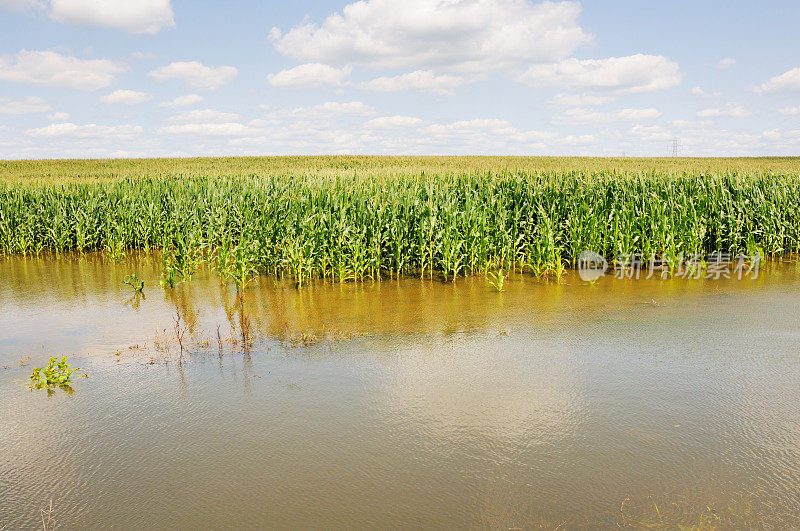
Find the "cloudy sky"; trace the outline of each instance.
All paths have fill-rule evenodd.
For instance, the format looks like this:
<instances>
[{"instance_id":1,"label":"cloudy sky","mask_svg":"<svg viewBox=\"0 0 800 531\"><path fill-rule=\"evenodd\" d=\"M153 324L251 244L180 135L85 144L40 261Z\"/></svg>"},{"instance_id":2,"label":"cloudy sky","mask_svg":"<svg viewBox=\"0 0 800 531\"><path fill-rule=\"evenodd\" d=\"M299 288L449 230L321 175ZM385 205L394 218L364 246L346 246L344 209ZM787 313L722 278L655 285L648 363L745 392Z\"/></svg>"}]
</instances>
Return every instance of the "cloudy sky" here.
<instances>
[{"instance_id":1,"label":"cloudy sky","mask_svg":"<svg viewBox=\"0 0 800 531\"><path fill-rule=\"evenodd\" d=\"M531 154L662 156L671 154L673 139L679 139L681 155L755 155L800 153L800 48L796 37L800 14L795 1L598 0L541 2L526 0L363 0L352 3L331 1L81 0L0 0L0 158L163 156L262 154Z\"/></svg>"}]
</instances>

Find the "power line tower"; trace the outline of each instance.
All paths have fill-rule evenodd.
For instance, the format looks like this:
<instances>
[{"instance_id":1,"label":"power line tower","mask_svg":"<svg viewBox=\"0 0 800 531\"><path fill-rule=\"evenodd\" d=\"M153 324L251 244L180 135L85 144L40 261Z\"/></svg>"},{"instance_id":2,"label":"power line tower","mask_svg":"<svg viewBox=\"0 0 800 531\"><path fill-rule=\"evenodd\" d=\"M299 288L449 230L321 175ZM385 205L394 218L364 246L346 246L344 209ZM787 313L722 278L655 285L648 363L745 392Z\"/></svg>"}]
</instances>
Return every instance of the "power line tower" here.
<instances>
[{"instance_id":1,"label":"power line tower","mask_svg":"<svg viewBox=\"0 0 800 531\"><path fill-rule=\"evenodd\" d=\"M678 157L679 153L679 140L676 138L672 140L672 156L674 157Z\"/></svg>"}]
</instances>

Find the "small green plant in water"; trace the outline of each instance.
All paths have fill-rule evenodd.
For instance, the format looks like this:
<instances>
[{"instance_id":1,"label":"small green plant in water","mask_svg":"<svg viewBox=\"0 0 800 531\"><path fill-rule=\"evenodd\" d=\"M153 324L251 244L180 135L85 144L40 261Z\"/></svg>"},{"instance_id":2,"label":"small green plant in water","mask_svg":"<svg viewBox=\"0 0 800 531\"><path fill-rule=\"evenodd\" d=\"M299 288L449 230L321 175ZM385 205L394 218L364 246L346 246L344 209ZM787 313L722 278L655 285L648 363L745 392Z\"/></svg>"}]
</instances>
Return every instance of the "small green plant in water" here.
<instances>
[{"instance_id":1,"label":"small green plant in water","mask_svg":"<svg viewBox=\"0 0 800 531\"><path fill-rule=\"evenodd\" d=\"M57 387L61 388L67 392L71 392L72 375L82 370L79 368L72 368L67 356L63 356L60 360L52 355L48 364L44 367L35 367L30 378L32 382L30 389L47 389L50 393ZM83 373L82 377L88 377L87 373Z\"/></svg>"},{"instance_id":2,"label":"small green plant in water","mask_svg":"<svg viewBox=\"0 0 800 531\"><path fill-rule=\"evenodd\" d=\"M126 277L122 282L122 283L130 286L134 291L134 293L143 293L144 281L140 280L136 274L133 274Z\"/></svg>"},{"instance_id":3,"label":"small green plant in water","mask_svg":"<svg viewBox=\"0 0 800 531\"><path fill-rule=\"evenodd\" d=\"M505 281L508 277L508 275L504 273L502 268L495 272L487 272L487 281L498 293L504 291L504 285Z\"/></svg>"}]
</instances>

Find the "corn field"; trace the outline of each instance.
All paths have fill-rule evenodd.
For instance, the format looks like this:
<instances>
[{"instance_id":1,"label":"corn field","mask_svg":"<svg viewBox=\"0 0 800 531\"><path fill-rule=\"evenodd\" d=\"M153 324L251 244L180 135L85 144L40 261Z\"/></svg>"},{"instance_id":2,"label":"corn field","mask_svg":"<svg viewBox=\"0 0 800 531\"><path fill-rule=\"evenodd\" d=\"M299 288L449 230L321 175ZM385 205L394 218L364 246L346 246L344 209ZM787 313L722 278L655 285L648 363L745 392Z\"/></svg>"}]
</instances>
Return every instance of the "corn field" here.
<instances>
[{"instance_id":1,"label":"corn field","mask_svg":"<svg viewBox=\"0 0 800 531\"><path fill-rule=\"evenodd\" d=\"M716 251L784 255L800 249L800 179L792 175L770 172L682 174L595 172L475 171L466 173L406 174L384 177L350 175L135 177L99 181L72 179L26 182L0 182L0 254L103 251L116 258L131 250L162 250L166 285L190 278L201 264L209 264L223 276L242 285L259 273L292 278L301 284L315 277L343 281L412 275L450 279L502 267L544 276L575 264L581 252L588 248L608 257L636 253L666 257Z\"/></svg>"}]
</instances>

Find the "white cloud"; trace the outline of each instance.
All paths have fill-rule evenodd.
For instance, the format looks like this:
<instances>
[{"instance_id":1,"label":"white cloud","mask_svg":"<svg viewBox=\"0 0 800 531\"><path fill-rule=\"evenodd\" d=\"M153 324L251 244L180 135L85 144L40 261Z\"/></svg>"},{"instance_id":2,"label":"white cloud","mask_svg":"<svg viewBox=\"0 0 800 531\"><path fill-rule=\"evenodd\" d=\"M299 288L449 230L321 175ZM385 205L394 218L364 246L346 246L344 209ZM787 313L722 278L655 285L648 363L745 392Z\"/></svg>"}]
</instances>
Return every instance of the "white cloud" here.
<instances>
[{"instance_id":1,"label":"white cloud","mask_svg":"<svg viewBox=\"0 0 800 531\"><path fill-rule=\"evenodd\" d=\"M132 53L131 52L131 56L136 59L143 60L155 59L158 57L157 54L150 52L146 52L136 51Z\"/></svg>"},{"instance_id":2,"label":"white cloud","mask_svg":"<svg viewBox=\"0 0 800 531\"><path fill-rule=\"evenodd\" d=\"M759 93L776 94L793 93L800 92L800 68L794 68L780 75L771 78L756 88L755 92Z\"/></svg>"},{"instance_id":3,"label":"white cloud","mask_svg":"<svg viewBox=\"0 0 800 531\"><path fill-rule=\"evenodd\" d=\"M523 0L408 0L401 2L394 0L364 0L346 5L340 13L332 14L319 25L305 21L285 33L276 27L271 30L270 37L274 46L280 53L305 62L316 62L334 65L357 65L375 68L441 68L475 72L528 63L551 62L567 57L578 47L591 42L592 37L584 32L576 22L581 9L578 2L546 2L535 5Z\"/></svg>"},{"instance_id":4,"label":"white cloud","mask_svg":"<svg viewBox=\"0 0 800 531\"><path fill-rule=\"evenodd\" d=\"M419 118L406 116L387 116L373 119L368 121L363 124L363 127L367 129L401 129L420 126L425 122Z\"/></svg>"},{"instance_id":5,"label":"white cloud","mask_svg":"<svg viewBox=\"0 0 800 531\"><path fill-rule=\"evenodd\" d=\"M553 87L586 90L608 90L620 94L629 94L667 89L678 85L682 78L677 63L663 56L637 54L632 56L584 60L572 58L554 64L534 65L518 77L518 81L522 82L534 88L549 88Z\"/></svg>"},{"instance_id":6,"label":"white cloud","mask_svg":"<svg viewBox=\"0 0 800 531\"><path fill-rule=\"evenodd\" d=\"M238 75L237 68L230 66L210 67L196 61L189 62L173 62L166 66L163 66L149 72L148 75L160 82L171 80L181 80L185 86L198 90L214 90L233 81Z\"/></svg>"},{"instance_id":7,"label":"white cloud","mask_svg":"<svg viewBox=\"0 0 800 531\"><path fill-rule=\"evenodd\" d=\"M572 94L560 93L546 101L550 107L580 107L595 106L604 104L614 100L615 98L607 95L589 94Z\"/></svg>"},{"instance_id":8,"label":"white cloud","mask_svg":"<svg viewBox=\"0 0 800 531\"><path fill-rule=\"evenodd\" d=\"M753 113L742 106L742 105L734 103L729 103L724 107L718 107L708 108L701 110L696 113L698 117L710 118L719 117L743 117L752 115Z\"/></svg>"},{"instance_id":9,"label":"white cloud","mask_svg":"<svg viewBox=\"0 0 800 531\"><path fill-rule=\"evenodd\" d=\"M169 101L162 102L158 105L161 107L171 108L175 108L195 105L202 102L203 100L202 96L195 94L188 94L186 95L178 96L173 99Z\"/></svg>"},{"instance_id":10,"label":"white cloud","mask_svg":"<svg viewBox=\"0 0 800 531\"><path fill-rule=\"evenodd\" d=\"M787 107L779 109L778 112L781 114L789 116L795 116L799 114L800 114L800 107L796 106L792 107Z\"/></svg>"},{"instance_id":11,"label":"white cloud","mask_svg":"<svg viewBox=\"0 0 800 531\"><path fill-rule=\"evenodd\" d=\"M122 89L111 92L99 99L104 103L125 105L129 106L143 103L150 100L154 97L148 93Z\"/></svg>"},{"instance_id":12,"label":"white cloud","mask_svg":"<svg viewBox=\"0 0 800 531\"><path fill-rule=\"evenodd\" d=\"M272 116L281 117L285 117L289 116L300 119L315 119L334 118L344 116L367 116L372 115L376 112L372 107L368 106L361 102L355 101L351 102L326 102L322 104L310 107L298 107L289 112L283 111L275 111Z\"/></svg>"},{"instance_id":13,"label":"white cloud","mask_svg":"<svg viewBox=\"0 0 800 531\"><path fill-rule=\"evenodd\" d=\"M716 63L716 67L719 69L725 69L729 68L737 63L737 60L733 58L727 57L722 59L721 59Z\"/></svg>"},{"instance_id":14,"label":"white cloud","mask_svg":"<svg viewBox=\"0 0 800 531\"><path fill-rule=\"evenodd\" d=\"M419 70L393 77L380 77L364 83L360 84L359 87L364 89L383 92L388 92L408 90L416 91L431 92L442 95L447 94L452 94L454 89L464 83L464 79L458 76L444 74L438 75L429 70Z\"/></svg>"},{"instance_id":15,"label":"white cloud","mask_svg":"<svg viewBox=\"0 0 800 531\"><path fill-rule=\"evenodd\" d=\"M688 121L690 120L677 119L679 120L673 120L667 123L671 126L679 129L687 128L707 128L713 125L713 120Z\"/></svg>"},{"instance_id":16,"label":"white cloud","mask_svg":"<svg viewBox=\"0 0 800 531\"><path fill-rule=\"evenodd\" d=\"M94 124L78 125L71 123L58 123L39 128L29 129L25 132L28 136L42 138L65 137L79 138L98 137L130 137L138 135L143 131L141 126L122 125L116 126L106 126Z\"/></svg>"},{"instance_id":17,"label":"white cloud","mask_svg":"<svg viewBox=\"0 0 800 531\"><path fill-rule=\"evenodd\" d=\"M425 129L434 136L470 136L485 139L491 137L500 137L513 138L519 141L540 141L554 138L556 134L536 131L521 132L509 121L497 119L474 119L458 121L448 124L432 124Z\"/></svg>"},{"instance_id":18,"label":"white cloud","mask_svg":"<svg viewBox=\"0 0 800 531\"><path fill-rule=\"evenodd\" d=\"M775 129L768 131L764 131L762 134L762 138L767 141L779 141L784 145L800 145L800 130L786 130Z\"/></svg>"},{"instance_id":19,"label":"white cloud","mask_svg":"<svg viewBox=\"0 0 800 531\"><path fill-rule=\"evenodd\" d=\"M55 112L48 115L47 116L48 119L55 122L63 122L69 119L70 116L69 113L63 112Z\"/></svg>"},{"instance_id":20,"label":"white cloud","mask_svg":"<svg viewBox=\"0 0 800 531\"><path fill-rule=\"evenodd\" d=\"M12 99L0 97L0 114L5 114L20 115L25 114L46 112L52 110L51 106L42 98L33 96L17 99Z\"/></svg>"},{"instance_id":21,"label":"white cloud","mask_svg":"<svg viewBox=\"0 0 800 531\"><path fill-rule=\"evenodd\" d=\"M46 12L53 21L70 25L102 27L121 29L132 34L155 34L163 28L175 26L171 4L171 0L6 0L0 0L0 8L21 12L30 11Z\"/></svg>"},{"instance_id":22,"label":"white cloud","mask_svg":"<svg viewBox=\"0 0 800 531\"><path fill-rule=\"evenodd\" d=\"M14 55L0 55L0 81L25 83L59 87L67 87L87 91L93 91L107 86L115 82L115 75L125 70L124 67L108 60L102 59L85 60L51 51L35 51L23 50Z\"/></svg>"},{"instance_id":23,"label":"white cloud","mask_svg":"<svg viewBox=\"0 0 800 531\"><path fill-rule=\"evenodd\" d=\"M54 20L61 23L85 26L96 26L121 29L133 34L154 34L166 27L174 27L173 13L170 0L51 0L49 16Z\"/></svg>"},{"instance_id":24,"label":"white cloud","mask_svg":"<svg viewBox=\"0 0 800 531\"><path fill-rule=\"evenodd\" d=\"M253 134L254 130L240 123L231 122L229 123L193 123L161 127L156 131L160 134L175 135L221 136L243 136Z\"/></svg>"},{"instance_id":25,"label":"white cloud","mask_svg":"<svg viewBox=\"0 0 800 531\"><path fill-rule=\"evenodd\" d=\"M382 149L392 153L461 154L544 154L553 151L556 144L564 141L556 133L533 130L521 130L506 120L487 118L463 120L450 123L435 123L420 129L412 128L405 130L391 130L378 137L381 140L373 140L368 135L367 140L378 142Z\"/></svg>"},{"instance_id":26,"label":"white cloud","mask_svg":"<svg viewBox=\"0 0 800 531\"><path fill-rule=\"evenodd\" d=\"M658 110L653 108L636 109L632 108L627 108L611 112L601 112L589 109L582 108L567 109L566 111L553 119L553 123L564 124L589 124L630 121L639 121L649 119L654 119L660 117L662 113Z\"/></svg>"},{"instance_id":27,"label":"white cloud","mask_svg":"<svg viewBox=\"0 0 800 531\"><path fill-rule=\"evenodd\" d=\"M313 87L317 86L326 85L342 86L350 74L350 68L345 68L339 69L331 66L319 63L307 63L273 74L268 74L267 79L269 84L276 87L287 88Z\"/></svg>"},{"instance_id":28,"label":"white cloud","mask_svg":"<svg viewBox=\"0 0 800 531\"><path fill-rule=\"evenodd\" d=\"M568 135L558 140L558 143L563 145L570 146L578 145L579 146L584 146L597 143L597 138L593 135Z\"/></svg>"},{"instance_id":29,"label":"white cloud","mask_svg":"<svg viewBox=\"0 0 800 531\"><path fill-rule=\"evenodd\" d=\"M628 130L625 134L626 137L635 137L641 140L654 141L665 141L673 138L673 135L668 131L657 125L647 126L640 124L636 124Z\"/></svg>"},{"instance_id":30,"label":"white cloud","mask_svg":"<svg viewBox=\"0 0 800 531\"><path fill-rule=\"evenodd\" d=\"M721 97L723 93L719 92L710 93L698 86L696 86L691 89L691 94L698 96L707 97Z\"/></svg>"},{"instance_id":31,"label":"white cloud","mask_svg":"<svg viewBox=\"0 0 800 531\"><path fill-rule=\"evenodd\" d=\"M173 123L192 123L199 124L206 123L208 124L213 123L217 124L222 123L230 123L239 121L242 117L238 114L222 112L214 109L206 109L204 110L194 110L181 112L166 119L165 121Z\"/></svg>"}]
</instances>

